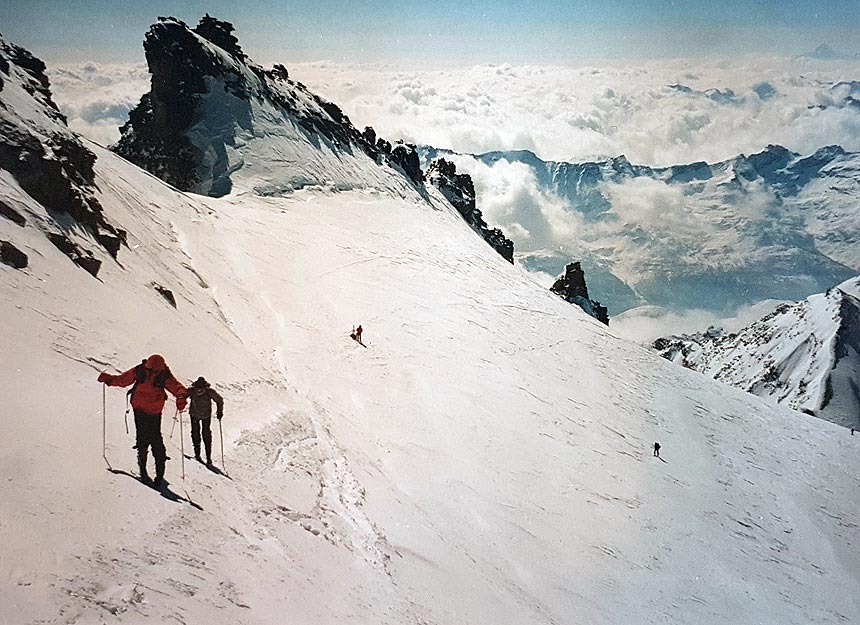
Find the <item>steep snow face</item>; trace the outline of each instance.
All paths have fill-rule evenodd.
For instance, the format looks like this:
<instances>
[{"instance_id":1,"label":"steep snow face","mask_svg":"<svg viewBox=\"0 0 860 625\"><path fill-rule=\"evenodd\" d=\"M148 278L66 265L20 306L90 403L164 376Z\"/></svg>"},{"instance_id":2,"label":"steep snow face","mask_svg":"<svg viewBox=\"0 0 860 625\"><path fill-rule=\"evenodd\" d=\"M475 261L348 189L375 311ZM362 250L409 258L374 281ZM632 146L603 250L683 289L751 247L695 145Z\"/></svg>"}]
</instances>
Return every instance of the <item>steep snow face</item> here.
<instances>
[{"instance_id":1,"label":"steep snow face","mask_svg":"<svg viewBox=\"0 0 860 625\"><path fill-rule=\"evenodd\" d=\"M853 278L822 294L812 296L798 304L781 306L774 312L735 334L723 335L710 333L697 337L670 337L656 341L654 346L664 357L744 390L845 426L860 427L860 278Z\"/></svg>"},{"instance_id":2,"label":"steep snow face","mask_svg":"<svg viewBox=\"0 0 860 625\"><path fill-rule=\"evenodd\" d=\"M234 191L250 191L262 195L279 195L311 185L336 190L376 188L399 194L408 184L401 170L393 165L391 146L383 141L377 146L360 133L337 106L320 98L290 78L283 65L266 70L248 60L230 33L232 25L207 17L193 30L177 19L163 18L148 31L144 46L153 84L123 128L120 140L113 150L178 188L218 197Z\"/></svg>"},{"instance_id":3,"label":"steep snow face","mask_svg":"<svg viewBox=\"0 0 860 625\"><path fill-rule=\"evenodd\" d=\"M581 261L594 296L608 306L611 315L641 304L659 305L671 310L704 309L726 312L767 299L798 300L831 287L860 272L860 216L856 209L860 155L829 146L806 158L775 145L762 152L712 164L701 162L658 169L636 165L621 157L594 163L545 162L529 151L493 152L476 156L451 155L459 167L475 179L479 207L492 225L502 227L514 241L520 260L530 269L557 276L571 260ZM430 159L444 151L423 149L423 154Z\"/></svg>"},{"instance_id":4,"label":"steep snow face","mask_svg":"<svg viewBox=\"0 0 860 625\"><path fill-rule=\"evenodd\" d=\"M74 262L96 276L101 263L88 248L98 245L115 258L124 239L124 233L106 221L95 193L93 164L96 158L66 126L66 121L53 102L43 62L24 49L0 39L0 171L5 183L16 187L22 195L45 207L38 216L26 216L26 200L11 199L0 204L0 221L15 224L19 228L9 228L8 238L4 238L3 248L19 248L16 244L28 236L19 229L28 230L34 228L40 230Z\"/></svg>"},{"instance_id":5,"label":"steep snow face","mask_svg":"<svg viewBox=\"0 0 860 625\"><path fill-rule=\"evenodd\" d=\"M98 282L77 269L35 231L24 231L33 262L24 272L0 265L0 314L5 367L0 368L3 494L0 536L0 621L283 623L285 615L305 623L639 623L644 612L667 624L747 622L790 624L853 622L860 618L858 528L857 440L829 423L796 414L673 365L629 343L498 257L441 198L399 197L369 189L334 194L308 189L281 198L238 195L206 200L177 192L109 152L93 147L99 199L110 219L128 231L129 249L121 265L106 262ZM94 379L100 369L128 368L150 353L161 353L184 383L204 374L226 398L224 429L228 479L186 460L187 479L180 479L180 440L188 451L187 421L169 438L168 489L164 497L120 473L107 473L102 455L102 394ZM115 471L134 471L135 457L123 425L124 392L107 390L106 455ZM0 197L43 210L3 177ZM365 349L347 336L357 322L365 326ZM174 291L176 309L156 292L153 282ZM654 440L662 442L664 462L650 455ZM163 428L167 438L172 410L169 403Z\"/></svg>"}]
</instances>

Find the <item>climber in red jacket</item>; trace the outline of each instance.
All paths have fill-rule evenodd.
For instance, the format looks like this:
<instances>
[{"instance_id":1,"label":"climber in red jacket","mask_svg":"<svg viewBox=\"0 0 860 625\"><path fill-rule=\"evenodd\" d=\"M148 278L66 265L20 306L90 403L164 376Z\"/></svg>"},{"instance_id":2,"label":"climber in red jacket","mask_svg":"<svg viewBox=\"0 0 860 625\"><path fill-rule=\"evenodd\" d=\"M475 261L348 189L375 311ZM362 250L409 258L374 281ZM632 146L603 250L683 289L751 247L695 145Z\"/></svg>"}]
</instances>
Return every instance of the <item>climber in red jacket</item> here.
<instances>
[{"instance_id":1,"label":"climber in red jacket","mask_svg":"<svg viewBox=\"0 0 860 625\"><path fill-rule=\"evenodd\" d=\"M187 403L187 390L171 373L162 356L154 354L136 366L119 375L112 375L102 372L98 378L99 382L112 386L126 387L133 385L129 393L131 405L133 409L136 431L136 446L138 453L138 462L142 481L149 482L147 467L148 448L152 447L156 470L155 484L161 487L164 483L164 474L167 455L161 432L162 411L167 397L166 390L176 397L176 406L179 411L184 411Z\"/></svg>"}]
</instances>

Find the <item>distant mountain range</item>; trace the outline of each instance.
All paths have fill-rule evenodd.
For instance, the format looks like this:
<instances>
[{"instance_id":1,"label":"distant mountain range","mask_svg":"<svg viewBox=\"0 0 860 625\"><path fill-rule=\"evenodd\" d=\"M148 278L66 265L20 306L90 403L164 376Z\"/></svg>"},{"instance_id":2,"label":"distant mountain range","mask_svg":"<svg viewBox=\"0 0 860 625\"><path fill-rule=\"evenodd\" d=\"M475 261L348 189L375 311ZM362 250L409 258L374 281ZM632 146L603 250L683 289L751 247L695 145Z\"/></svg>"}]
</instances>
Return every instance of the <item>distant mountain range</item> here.
<instances>
[{"instance_id":1,"label":"distant mountain range","mask_svg":"<svg viewBox=\"0 0 860 625\"><path fill-rule=\"evenodd\" d=\"M827 146L810 155L801 155L773 144L761 152L716 163L698 162L667 167L650 167L631 163L623 156L596 162L575 163L544 161L530 151L509 151L459 156L492 167L503 163L528 166L538 191L559 199L579 224L573 233L559 237L548 218L531 205L513 205L497 226L513 235L523 266L557 276L571 260L581 261L592 293L615 314L639 305L651 304L673 309L706 309L723 312L767 299L797 300L825 290L860 272L860 211L856 210L860 189L860 153L850 153L838 146ZM427 161L451 152L432 148L422 148L422 157ZM478 188L478 208L483 194ZM529 235L517 237L524 229Z\"/></svg>"}]
</instances>

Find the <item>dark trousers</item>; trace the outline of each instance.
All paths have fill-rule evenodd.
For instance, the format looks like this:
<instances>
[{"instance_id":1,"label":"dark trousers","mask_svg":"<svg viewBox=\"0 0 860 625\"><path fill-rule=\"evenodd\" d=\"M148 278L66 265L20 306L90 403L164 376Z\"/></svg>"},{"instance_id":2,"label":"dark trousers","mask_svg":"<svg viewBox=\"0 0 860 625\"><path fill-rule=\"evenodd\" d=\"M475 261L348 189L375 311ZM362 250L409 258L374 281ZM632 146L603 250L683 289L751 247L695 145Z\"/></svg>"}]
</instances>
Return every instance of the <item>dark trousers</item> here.
<instances>
[{"instance_id":1,"label":"dark trousers","mask_svg":"<svg viewBox=\"0 0 860 625\"><path fill-rule=\"evenodd\" d=\"M201 433L206 452L207 462L211 462L211 446L212 441L211 432L211 418L199 419L191 418L191 429L192 441L194 449L195 457L199 457L200 451Z\"/></svg>"},{"instance_id":2,"label":"dark trousers","mask_svg":"<svg viewBox=\"0 0 860 625\"><path fill-rule=\"evenodd\" d=\"M167 455L161 432L161 414L149 414L135 408L134 417L136 432L136 442L139 467L142 475L146 474L148 450L151 446L156 468L156 478L162 478L164 474Z\"/></svg>"}]
</instances>

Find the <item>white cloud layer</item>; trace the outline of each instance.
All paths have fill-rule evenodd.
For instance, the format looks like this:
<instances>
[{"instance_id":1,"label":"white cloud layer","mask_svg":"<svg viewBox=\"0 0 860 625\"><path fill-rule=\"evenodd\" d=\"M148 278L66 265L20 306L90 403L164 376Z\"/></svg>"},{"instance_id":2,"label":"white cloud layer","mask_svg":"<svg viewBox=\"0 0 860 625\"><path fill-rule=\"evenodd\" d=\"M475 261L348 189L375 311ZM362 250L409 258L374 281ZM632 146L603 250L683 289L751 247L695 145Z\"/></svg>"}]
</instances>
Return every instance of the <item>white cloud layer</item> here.
<instances>
[{"instance_id":1,"label":"white cloud layer","mask_svg":"<svg viewBox=\"0 0 860 625\"><path fill-rule=\"evenodd\" d=\"M680 60L624 64L607 62L592 66L482 65L441 70L404 70L388 65L349 65L326 62L291 64L291 75L341 106L357 126L372 125L380 136L476 153L495 150L530 149L546 160L582 161L625 154L632 162L657 166L704 160L711 162L758 151L772 142L806 154L826 144L840 144L851 150L860 150L860 108L848 98L860 99L859 88L844 83L860 80L860 61L737 59L730 61ZM53 67L49 73L57 102L69 117L72 128L101 143L114 142L129 110L150 85L145 65L88 64Z\"/></svg>"},{"instance_id":2,"label":"white cloud layer","mask_svg":"<svg viewBox=\"0 0 860 625\"><path fill-rule=\"evenodd\" d=\"M71 129L102 145L109 145L119 138L119 127L127 121L129 111L136 106L142 94L148 90L150 77L145 64L107 64L85 63L85 64L48 67L48 73L55 101L68 118Z\"/></svg>"},{"instance_id":3,"label":"white cloud layer","mask_svg":"<svg viewBox=\"0 0 860 625\"><path fill-rule=\"evenodd\" d=\"M849 87L833 87L841 81L860 80L860 63L844 61L782 60L755 59L718 62L699 60L654 61L628 65L606 63L588 67L483 65L459 69L408 72L388 67L323 63L300 64L290 68L293 75L342 106L357 125L372 125L381 136L476 153L495 150L530 149L546 160L582 161L624 154L634 163L662 166L704 160L712 162L760 150L772 142L806 154L826 144L840 144L851 150L860 149L860 108L845 102Z\"/></svg>"},{"instance_id":4,"label":"white cloud layer","mask_svg":"<svg viewBox=\"0 0 860 625\"><path fill-rule=\"evenodd\" d=\"M611 321L611 327L623 337L649 346L657 338L683 334L691 334L704 331L710 327L722 328L725 332L736 332L770 313L784 302L779 300L765 300L754 305L740 307L731 315L720 315L712 311L700 310L671 311L664 308L652 306L644 306L628 310L614 317Z\"/></svg>"}]
</instances>

